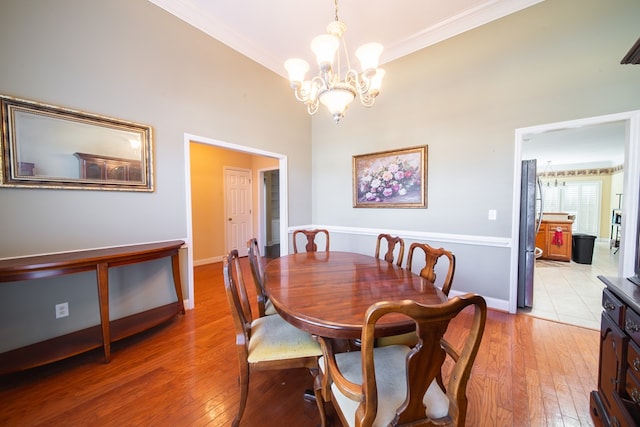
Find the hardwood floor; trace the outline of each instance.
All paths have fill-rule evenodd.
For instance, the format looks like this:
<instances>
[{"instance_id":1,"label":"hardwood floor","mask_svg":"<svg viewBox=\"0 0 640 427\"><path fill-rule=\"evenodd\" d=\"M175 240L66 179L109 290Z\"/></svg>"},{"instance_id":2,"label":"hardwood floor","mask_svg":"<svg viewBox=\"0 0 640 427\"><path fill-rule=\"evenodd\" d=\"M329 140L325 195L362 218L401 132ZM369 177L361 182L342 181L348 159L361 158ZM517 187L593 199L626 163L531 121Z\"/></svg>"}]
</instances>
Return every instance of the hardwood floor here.
<instances>
[{"instance_id":1,"label":"hardwood floor","mask_svg":"<svg viewBox=\"0 0 640 427\"><path fill-rule=\"evenodd\" d=\"M239 398L233 326L224 292L221 267L220 263L199 267L195 269L196 308L162 326L112 345L112 362L103 364L101 351L94 351L50 365L0 377L0 426L229 426L236 412ZM589 410L589 393L597 385L599 332L527 316L490 311L482 343L469 386L468 426L593 426ZM303 400L303 391L312 386L312 377L305 369L278 372L259 372L252 376L248 403L241 426L316 426L320 422L315 404ZM463 317L450 326L450 339L454 340L469 319Z\"/></svg>"}]
</instances>

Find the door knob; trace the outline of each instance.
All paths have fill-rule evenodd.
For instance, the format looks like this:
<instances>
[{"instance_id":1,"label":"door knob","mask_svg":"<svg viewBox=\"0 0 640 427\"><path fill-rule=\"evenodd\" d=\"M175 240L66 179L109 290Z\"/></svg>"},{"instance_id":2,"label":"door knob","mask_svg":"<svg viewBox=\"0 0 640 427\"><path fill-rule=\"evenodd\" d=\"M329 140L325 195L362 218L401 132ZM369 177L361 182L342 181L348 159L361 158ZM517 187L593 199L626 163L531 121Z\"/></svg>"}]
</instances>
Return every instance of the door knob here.
<instances>
[{"instance_id":1,"label":"door knob","mask_svg":"<svg viewBox=\"0 0 640 427\"><path fill-rule=\"evenodd\" d=\"M228 221L232 221L232 218L228 218Z\"/></svg>"}]
</instances>

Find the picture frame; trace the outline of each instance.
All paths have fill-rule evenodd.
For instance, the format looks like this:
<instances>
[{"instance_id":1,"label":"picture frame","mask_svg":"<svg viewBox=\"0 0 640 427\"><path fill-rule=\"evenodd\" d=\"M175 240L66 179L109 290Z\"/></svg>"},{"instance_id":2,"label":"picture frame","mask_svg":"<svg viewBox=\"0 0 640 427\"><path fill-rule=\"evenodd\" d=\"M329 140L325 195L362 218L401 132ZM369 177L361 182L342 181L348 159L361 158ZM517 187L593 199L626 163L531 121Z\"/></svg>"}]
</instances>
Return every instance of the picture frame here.
<instances>
[{"instance_id":1,"label":"picture frame","mask_svg":"<svg viewBox=\"0 0 640 427\"><path fill-rule=\"evenodd\" d=\"M420 146L402 149L385 151L353 156L353 208L427 208L427 175L428 145Z\"/></svg>"},{"instance_id":2,"label":"picture frame","mask_svg":"<svg viewBox=\"0 0 640 427\"><path fill-rule=\"evenodd\" d=\"M0 95L0 114L2 130L0 137L0 187L19 188L134 191L154 192L153 167L153 146L151 126L24 99Z\"/></svg>"}]
</instances>

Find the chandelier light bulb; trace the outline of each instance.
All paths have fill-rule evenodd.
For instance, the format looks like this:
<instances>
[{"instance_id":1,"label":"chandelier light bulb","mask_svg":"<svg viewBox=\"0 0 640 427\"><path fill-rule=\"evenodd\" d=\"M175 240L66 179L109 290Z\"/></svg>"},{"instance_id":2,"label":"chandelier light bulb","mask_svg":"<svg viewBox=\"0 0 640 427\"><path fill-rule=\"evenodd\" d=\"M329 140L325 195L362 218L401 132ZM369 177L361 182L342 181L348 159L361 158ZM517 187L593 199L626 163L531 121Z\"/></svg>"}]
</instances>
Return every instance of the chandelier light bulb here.
<instances>
[{"instance_id":1,"label":"chandelier light bulb","mask_svg":"<svg viewBox=\"0 0 640 427\"><path fill-rule=\"evenodd\" d=\"M366 73L377 68L379 63L379 59L381 54L383 50L383 46L379 43L368 43L358 48L355 52L356 57L359 59L361 66L361 70Z\"/></svg>"},{"instance_id":2,"label":"chandelier light bulb","mask_svg":"<svg viewBox=\"0 0 640 427\"><path fill-rule=\"evenodd\" d=\"M311 43L311 50L315 53L319 67L324 72L328 71L332 66L336 53L339 47L339 41L335 36L328 34L321 35L314 38Z\"/></svg>"},{"instance_id":3,"label":"chandelier light bulb","mask_svg":"<svg viewBox=\"0 0 640 427\"><path fill-rule=\"evenodd\" d=\"M305 61L301 59L297 58L286 60L284 65L289 75L289 79L293 86L294 83L300 83L304 81L306 74L309 69L309 64Z\"/></svg>"},{"instance_id":4,"label":"chandelier light bulb","mask_svg":"<svg viewBox=\"0 0 640 427\"><path fill-rule=\"evenodd\" d=\"M386 72L384 69L379 68L375 70L375 74L371 77L371 81L369 89L369 92L375 97L378 93L379 94L382 82L382 80Z\"/></svg>"}]
</instances>

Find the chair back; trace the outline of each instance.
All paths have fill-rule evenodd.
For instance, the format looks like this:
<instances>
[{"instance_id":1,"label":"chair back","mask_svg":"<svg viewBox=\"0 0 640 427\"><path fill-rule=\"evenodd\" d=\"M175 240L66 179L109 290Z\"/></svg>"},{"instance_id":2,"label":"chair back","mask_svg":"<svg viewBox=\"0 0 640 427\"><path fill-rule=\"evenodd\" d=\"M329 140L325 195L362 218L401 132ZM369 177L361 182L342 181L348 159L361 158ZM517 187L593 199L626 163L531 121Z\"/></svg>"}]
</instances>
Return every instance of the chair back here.
<instances>
[{"instance_id":1,"label":"chair back","mask_svg":"<svg viewBox=\"0 0 640 427\"><path fill-rule=\"evenodd\" d=\"M465 395L473 364L477 355L486 322L486 302L480 295L466 294L436 305L423 305L413 301L384 301L374 304L366 311L361 341L361 352L335 353L323 338L319 338L326 351L321 363L327 372L323 379L323 392L329 392L342 422L360 427L376 425L413 426L465 426L468 401ZM375 326L378 320L388 314L407 316L415 322L419 343L412 348L401 345L379 348L375 347ZM462 331L457 330L452 336L453 344L444 337L450 322L468 307L473 307L472 312L466 311L465 316L472 315L471 321L458 322ZM380 366L374 366L374 359Z\"/></svg>"},{"instance_id":2,"label":"chair back","mask_svg":"<svg viewBox=\"0 0 640 427\"><path fill-rule=\"evenodd\" d=\"M264 282L264 278L263 259L260 253L258 242L256 238L252 238L247 241L248 255L251 270L256 291L258 306L259 316L262 317L265 315L265 309L267 300Z\"/></svg>"},{"instance_id":3,"label":"chair back","mask_svg":"<svg viewBox=\"0 0 640 427\"><path fill-rule=\"evenodd\" d=\"M433 283L436 283L436 274L435 267L439 258L444 256L448 259L449 263L447 274L442 283L441 289L444 294L448 296L451 288L455 270L455 257L453 253L443 248L436 249L424 243L412 243L409 249L406 267L408 270L412 270L414 250L419 249L424 252L425 260L425 266L420 270L419 275L424 278Z\"/></svg>"},{"instance_id":4,"label":"chair back","mask_svg":"<svg viewBox=\"0 0 640 427\"><path fill-rule=\"evenodd\" d=\"M442 304L429 306L410 301L377 303L370 307L365 315L362 343L362 355L364 379L363 384L365 412L365 418L376 415L366 408L368 403L375 408L376 385L373 358L375 338L374 334L376 321L388 313L400 313L412 318L416 324L416 330L421 344L414 347L406 356L407 397L404 403L396 411L394 425L404 425L426 419L424 397L433 380L437 382L449 401L449 417L452 425L461 426L465 424L467 405L466 388L481 341L486 320L486 302L480 295L467 294L463 296L453 298ZM462 345L454 346L443 337L451 320L468 306L473 306L473 318L470 329ZM448 375L443 375L443 366L448 356L454 365ZM440 346L432 344L440 342Z\"/></svg>"},{"instance_id":5,"label":"chair back","mask_svg":"<svg viewBox=\"0 0 640 427\"><path fill-rule=\"evenodd\" d=\"M293 245L294 253L298 253L297 241L298 235L304 235L307 240L305 247L305 252L317 252L318 248L317 244L315 241L317 234L325 234L325 252L329 252L330 243L330 239L328 230L324 229L314 229L312 230L295 230L293 233Z\"/></svg>"},{"instance_id":6,"label":"chair back","mask_svg":"<svg viewBox=\"0 0 640 427\"><path fill-rule=\"evenodd\" d=\"M223 273L226 293L236 331L236 342L238 345L238 352L244 352L238 355L246 360L248 354L248 344L251 333L251 325L253 317L243 277L242 269L239 260L238 251L233 248L223 260Z\"/></svg>"},{"instance_id":7,"label":"chair back","mask_svg":"<svg viewBox=\"0 0 640 427\"><path fill-rule=\"evenodd\" d=\"M389 263L393 263L395 255L394 254L395 249L398 245L399 249L396 264L399 268L402 264L404 255L404 241L401 237L392 236L389 234L379 234L377 238L375 253L375 258L380 258L381 241L386 239L387 246L387 250L385 254L383 259Z\"/></svg>"}]
</instances>

